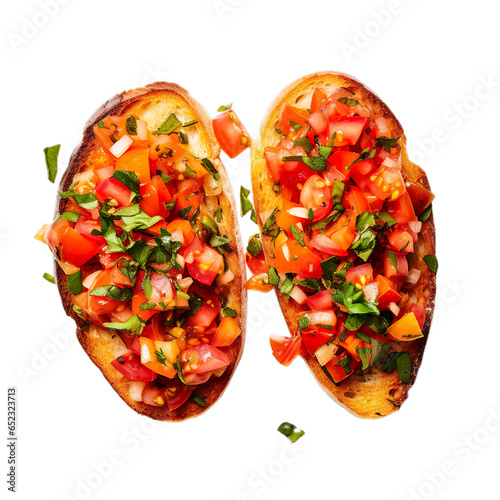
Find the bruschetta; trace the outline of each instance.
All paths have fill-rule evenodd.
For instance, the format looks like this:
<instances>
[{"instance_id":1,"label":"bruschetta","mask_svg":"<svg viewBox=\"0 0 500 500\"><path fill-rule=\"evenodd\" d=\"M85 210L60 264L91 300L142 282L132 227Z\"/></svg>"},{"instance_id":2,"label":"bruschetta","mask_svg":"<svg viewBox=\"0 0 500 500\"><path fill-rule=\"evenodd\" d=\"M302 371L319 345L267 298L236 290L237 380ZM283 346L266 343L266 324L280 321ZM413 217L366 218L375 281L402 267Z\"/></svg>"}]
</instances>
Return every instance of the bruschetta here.
<instances>
[{"instance_id":1,"label":"bruschetta","mask_svg":"<svg viewBox=\"0 0 500 500\"><path fill-rule=\"evenodd\" d=\"M47 228L44 238L56 259L56 279L65 312L76 321L78 339L86 352L121 398L136 412L158 420L177 421L200 415L216 402L227 386L239 361L243 349L246 312L245 267L233 195L208 113L187 91L175 84L160 82L116 95L97 110L85 126L82 143L74 150L59 187L55 222Z\"/></svg>"},{"instance_id":2,"label":"bruschetta","mask_svg":"<svg viewBox=\"0 0 500 500\"><path fill-rule=\"evenodd\" d=\"M319 383L333 399L361 418L375 418L388 415L400 408L417 376L432 321L436 286L435 232L431 204L433 197L425 172L408 159L403 128L386 104L360 82L343 73L321 72L301 78L284 89L270 105L261 123L260 138L252 144L252 183L256 214L261 233L261 242L253 240L247 259L250 268L258 272L247 288L265 291L273 285L291 336L271 335L272 352L278 361L286 366L300 354Z\"/></svg>"}]
</instances>

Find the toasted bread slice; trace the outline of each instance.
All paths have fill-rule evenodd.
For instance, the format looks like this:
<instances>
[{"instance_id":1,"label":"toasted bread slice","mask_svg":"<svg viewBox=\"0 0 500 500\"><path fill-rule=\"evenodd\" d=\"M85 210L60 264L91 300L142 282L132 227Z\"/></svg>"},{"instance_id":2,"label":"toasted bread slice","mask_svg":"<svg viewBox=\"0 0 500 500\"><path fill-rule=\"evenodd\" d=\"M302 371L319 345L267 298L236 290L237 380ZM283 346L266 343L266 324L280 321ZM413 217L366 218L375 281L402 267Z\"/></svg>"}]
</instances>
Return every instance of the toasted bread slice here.
<instances>
[{"instance_id":1,"label":"toasted bread slice","mask_svg":"<svg viewBox=\"0 0 500 500\"><path fill-rule=\"evenodd\" d=\"M59 187L59 192L66 191L71 184L74 175L87 169L107 166L109 160L99 145L93 133L93 125L108 116L132 113L137 117L147 121L150 131L158 128L172 112L184 123L198 119L196 124L184 129L189 138L189 150L198 157L210 159L219 173L222 189L216 204L213 199L207 208L215 210L219 205L223 212L222 221L218 224L221 234L227 234L233 251L225 256L236 278L228 285L227 306L237 311L238 324L242 332L232 345L224 349L231 362L221 377L212 376L209 382L197 388L196 394L205 399L206 406L202 407L190 399L178 409L171 411L166 407L154 407L133 400L129 394L129 381L113 368L111 361L116 358L116 345L123 345L118 336L98 335L95 328L87 331L83 328L84 322L73 311L73 299L66 286L67 276L56 263L56 280L66 314L75 320L77 327L77 337L86 352L121 398L136 412L158 420L179 421L200 415L212 406L221 396L228 384L241 357L245 336L246 313L245 266L244 254L236 216L234 197L226 171L219 157L220 149L213 132L211 119L206 110L181 87L172 83L160 82L116 95L99 108L86 123L82 142L74 151ZM68 200L57 197L56 218L65 211ZM93 271L92 265L86 264L82 269L84 277Z\"/></svg>"},{"instance_id":2,"label":"toasted bread slice","mask_svg":"<svg viewBox=\"0 0 500 500\"><path fill-rule=\"evenodd\" d=\"M413 364L411 379L407 385L400 381L397 371L387 374L374 367L368 372L353 374L337 386L329 380L321 368L316 358L307 354L304 359L318 382L329 395L340 404L356 415L365 418L378 418L395 412L407 398L409 390L414 382L421 363L433 315L436 287L436 277L428 268L422 258L427 254L435 254L435 230L432 214L424 224L409 267L420 269L422 274L417 284L412 286L405 285L403 291L408 294L413 301L426 310L426 320L423 329L424 337L409 343L405 343L404 350L409 351ZM402 151L402 169L405 180L414 182L430 189L428 180L424 171L408 159L406 148L406 141L402 126L384 102L376 95L356 79L345 74L332 72L319 72L299 79L282 90L270 105L262 121L260 131L260 140L254 140L252 148L252 181L254 202L260 229L265 221L262 216L281 204L281 199L273 190L273 180L268 174L263 152L264 147L277 145L281 138L275 131L279 118L281 107L285 103L304 108L309 108L312 94L315 88L322 88L328 96L339 87L346 88L369 109L374 117L385 117L389 126L392 138L402 136L399 141ZM292 300L287 300L276 290L281 309L291 334L298 334L296 314L305 309ZM270 236L262 235L262 241L267 262L272 265ZM403 350L401 344L390 342L394 351Z\"/></svg>"}]
</instances>

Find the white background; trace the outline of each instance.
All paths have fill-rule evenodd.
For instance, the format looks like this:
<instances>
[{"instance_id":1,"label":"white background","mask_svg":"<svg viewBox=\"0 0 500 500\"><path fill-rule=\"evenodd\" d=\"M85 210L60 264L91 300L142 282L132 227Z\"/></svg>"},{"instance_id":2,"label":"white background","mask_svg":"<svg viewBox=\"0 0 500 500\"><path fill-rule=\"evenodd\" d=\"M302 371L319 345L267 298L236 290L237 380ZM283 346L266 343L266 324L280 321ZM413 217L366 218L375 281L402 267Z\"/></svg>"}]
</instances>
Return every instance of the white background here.
<instances>
[{"instance_id":1,"label":"white background","mask_svg":"<svg viewBox=\"0 0 500 500\"><path fill-rule=\"evenodd\" d=\"M500 83L498 9L494 2L378 0L373 2L234 0L209 1L144 1L51 0L50 16L43 13L42 1L3 2L1 19L2 97L0 128L2 185L0 232L3 357L1 364L3 386L18 387L18 497L23 499L140 498L148 497L219 500L329 498L371 498L375 500L498 498L500 403L498 387L498 187L500 179L498 153ZM349 72L378 93L404 125L411 157L426 169L437 198L434 204L440 264L435 318L420 375L402 411L379 421L363 421L345 412L325 395L300 360L287 369L276 364L269 347L269 334L286 332L274 296L250 293L247 343L241 363L224 397L204 416L180 424L156 423L132 412L111 389L77 343L72 323L63 314L56 287L42 279L43 272L53 272L51 255L33 236L42 224L52 219L56 187L47 181L42 149L61 142L60 175L85 123L99 105L119 91L163 79L181 84L214 115L217 107L230 101L254 137L267 104L286 84L303 75L325 69ZM236 193L241 184L250 187L249 152L232 161L223 156ZM275 429L285 420L305 429L306 435L292 447ZM244 239L257 230L247 218L242 223ZM2 400L1 435L6 435L5 391ZM7 448L2 445L1 462L6 465Z\"/></svg>"}]
</instances>

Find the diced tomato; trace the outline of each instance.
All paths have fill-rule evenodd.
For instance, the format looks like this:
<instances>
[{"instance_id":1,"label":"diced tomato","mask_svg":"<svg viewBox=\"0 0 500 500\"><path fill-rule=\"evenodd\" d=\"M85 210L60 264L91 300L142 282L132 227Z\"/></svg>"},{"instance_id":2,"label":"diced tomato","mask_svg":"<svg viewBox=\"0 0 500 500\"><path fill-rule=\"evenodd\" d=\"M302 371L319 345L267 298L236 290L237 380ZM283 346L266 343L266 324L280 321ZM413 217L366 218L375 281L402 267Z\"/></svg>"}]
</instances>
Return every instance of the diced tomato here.
<instances>
[{"instance_id":1,"label":"diced tomato","mask_svg":"<svg viewBox=\"0 0 500 500\"><path fill-rule=\"evenodd\" d=\"M376 276L375 281L379 284L378 297L378 308L381 310L388 310L391 303L397 303L401 297L392 281L380 274Z\"/></svg>"},{"instance_id":2,"label":"diced tomato","mask_svg":"<svg viewBox=\"0 0 500 500\"><path fill-rule=\"evenodd\" d=\"M101 183L105 180L112 177L114 172L114 165L109 165L109 166L98 169L95 170L95 174L97 178L97 184Z\"/></svg>"},{"instance_id":3,"label":"diced tomato","mask_svg":"<svg viewBox=\"0 0 500 500\"><path fill-rule=\"evenodd\" d=\"M248 267L253 274L262 274L268 272L269 267L264 259L263 251L259 253L258 257L254 257L250 252L246 252L245 258Z\"/></svg>"},{"instance_id":4,"label":"diced tomato","mask_svg":"<svg viewBox=\"0 0 500 500\"><path fill-rule=\"evenodd\" d=\"M411 199L416 215L420 216L425 210L431 204L435 197L433 193L422 186L418 184L411 182L406 182L406 188L409 195Z\"/></svg>"},{"instance_id":5,"label":"diced tomato","mask_svg":"<svg viewBox=\"0 0 500 500\"><path fill-rule=\"evenodd\" d=\"M323 89L319 88L315 88L312 95L311 99L311 103L310 107L311 113L313 113L322 107L325 102L326 102L327 98L327 96Z\"/></svg>"},{"instance_id":6,"label":"diced tomato","mask_svg":"<svg viewBox=\"0 0 500 500\"><path fill-rule=\"evenodd\" d=\"M388 327L387 332L394 339L400 341L411 341L424 336L413 312L409 312L400 317Z\"/></svg>"},{"instance_id":7,"label":"diced tomato","mask_svg":"<svg viewBox=\"0 0 500 500\"><path fill-rule=\"evenodd\" d=\"M343 207L347 210L352 210L356 216L366 211L370 211L370 207L367 201L362 192L358 187L354 186L350 186L345 189L344 194L342 199L342 203Z\"/></svg>"},{"instance_id":8,"label":"diced tomato","mask_svg":"<svg viewBox=\"0 0 500 500\"><path fill-rule=\"evenodd\" d=\"M417 220L409 194L406 191L398 200L390 202L386 202L385 207L386 211L400 224L406 224L409 222Z\"/></svg>"},{"instance_id":9,"label":"diced tomato","mask_svg":"<svg viewBox=\"0 0 500 500\"><path fill-rule=\"evenodd\" d=\"M299 274L307 278L314 278L319 279L322 275L321 262L317 255L312 252L309 248L303 247L293 238L289 238L287 242L276 250L276 255L275 264L279 272L286 273L290 272Z\"/></svg>"},{"instance_id":10,"label":"diced tomato","mask_svg":"<svg viewBox=\"0 0 500 500\"><path fill-rule=\"evenodd\" d=\"M335 326L337 323L337 319L336 315L334 311L330 309L331 310L319 311L311 311L307 312L302 315L307 317L310 323L306 330L309 331L315 331L325 333L332 335L335 330Z\"/></svg>"},{"instance_id":11,"label":"diced tomato","mask_svg":"<svg viewBox=\"0 0 500 500\"><path fill-rule=\"evenodd\" d=\"M288 367L301 351L301 336L297 335L290 337L281 336L272 334L270 338L272 353L276 360L281 364Z\"/></svg>"},{"instance_id":12,"label":"diced tomato","mask_svg":"<svg viewBox=\"0 0 500 500\"><path fill-rule=\"evenodd\" d=\"M395 252L391 252L394 257L397 265L395 267L390 257L389 251L385 251L383 255L384 269L384 274L387 278L400 277L406 276L408 273L408 264L405 253Z\"/></svg>"},{"instance_id":13,"label":"diced tomato","mask_svg":"<svg viewBox=\"0 0 500 500\"><path fill-rule=\"evenodd\" d=\"M348 353L352 356L355 361L360 361L360 357L357 349L363 348L368 345L361 339L356 337L356 334L352 333L346 337L344 341L340 341L339 344L342 347L347 350Z\"/></svg>"},{"instance_id":14,"label":"diced tomato","mask_svg":"<svg viewBox=\"0 0 500 500\"><path fill-rule=\"evenodd\" d=\"M362 133L367 122L367 118L359 116L354 116L350 117L334 118L329 122L327 141L329 141L334 132L338 133L333 146L355 145L358 141Z\"/></svg>"},{"instance_id":15,"label":"diced tomato","mask_svg":"<svg viewBox=\"0 0 500 500\"><path fill-rule=\"evenodd\" d=\"M216 250L200 240L197 236L194 236L189 245L182 249L182 254L185 259L190 276L197 281L207 285L211 285L223 265L223 256Z\"/></svg>"},{"instance_id":16,"label":"diced tomato","mask_svg":"<svg viewBox=\"0 0 500 500\"><path fill-rule=\"evenodd\" d=\"M91 292L95 289L104 286L112 285L112 279L111 281L112 272L111 268L99 272L96 276L89 288L88 306L90 311L97 315L107 314L115 310L123 302L105 297L91 295Z\"/></svg>"},{"instance_id":17,"label":"diced tomato","mask_svg":"<svg viewBox=\"0 0 500 500\"><path fill-rule=\"evenodd\" d=\"M369 283L373 282L373 269L371 263L355 266L348 269L345 276L346 281L348 281L354 284L362 287Z\"/></svg>"},{"instance_id":18,"label":"diced tomato","mask_svg":"<svg viewBox=\"0 0 500 500\"><path fill-rule=\"evenodd\" d=\"M340 249L347 251L352 244L356 236L357 232L355 222L356 218L354 213L350 210L346 210L342 216L333 224L328 227L323 233L330 238Z\"/></svg>"},{"instance_id":19,"label":"diced tomato","mask_svg":"<svg viewBox=\"0 0 500 500\"><path fill-rule=\"evenodd\" d=\"M339 383L350 375L354 370L358 363L347 352L343 352L342 354L333 357L325 366L335 383ZM347 367L345 367L340 364L345 362ZM347 357L347 361L343 361L346 359Z\"/></svg>"},{"instance_id":20,"label":"diced tomato","mask_svg":"<svg viewBox=\"0 0 500 500\"><path fill-rule=\"evenodd\" d=\"M147 147L147 125L145 121L141 120L136 120L137 126L137 134L126 134L126 123L130 115L126 115L118 116L114 115L105 118L93 127L93 131L101 146L105 152L109 154L111 147L125 135L128 135L133 142L129 149L140 147L143 148Z\"/></svg>"},{"instance_id":21,"label":"diced tomato","mask_svg":"<svg viewBox=\"0 0 500 500\"><path fill-rule=\"evenodd\" d=\"M169 384L165 393L165 397L168 408L172 411L182 406L189 398L192 393L187 388L180 380L176 379Z\"/></svg>"},{"instance_id":22,"label":"diced tomato","mask_svg":"<svg viewBox=\"0 0 500 500\"><path fill-rule=\"evenodd\" d=\"M307 297L306 301L309 307L314 311L327 310L332 310L333 304L331 294L335 290L325 290Z\"/></svg>"},{"instance_id":23,"label":"diced tomato","mask_svg":"<svg viewBox=\"0 0 500 500\"><path fill-rule=\"evenodd\" d=\"M212 323L218 316L220 311L220 305L212 300L210 304L202 304L196 312L194 316L189 316L187 324L188 327L198 327L204 329L208 328Z\"/></svg>"},{"instance_id":24,"label":"diced tomato","mask_svg":"<svg viewBox=\"0 0 500 500\"><path fill-rule=\"evenodd\" d=\"M149 149L149 158L151 161L151 168L150 170L152 175L156 175L157 173L156 169L153 170L153 166L157 160L162 159L160 166L163 166L162 171L168 175L171 171L171 167L182 157L186 154L186 150L180 143L177 134L172 134L168 135L164 134L159 134Z\"/></svg>"},{"instance_id":25,"label":"diced tomato","mask_svg":"<svg viewBox=\"0 0 500 500\"><path fill-rule=\"evenodd\" d=\"M275 180L279 180L286 174L305 174L309 175L311 171L302 161L283 161L283 157L300 156L304 156L306 151L301 147L295 147L291 149L285 149L281 147L265 147L264 154L266 160L266 164L270 174Z\"/></svg>"},{"instance_id":26,"label":"diced tomato","mask_svg":"<svg viewBox=\"0 0 500 500\"><path fill-rule=\"evenodd\" d=\"M149 149L134 149L125 153L116 160L116 170L123 170L136 173L140 183L146 183L150 181L149 153Z\"/></svg>"},{"instance_id":27,"label":"diced tomato","mask_svg":"<svg viewBox=\"0 0 500 500\"><path fill-rule=\"evenodd\" d=\"M190 346L182 352L180 357L182 364L182 372L198 374L216 370L227 366L230 364L230 360L224 352L213 346L208 344L201 344L197 346Z\"/></svg>"},{"instance_id":28,"label":"diced tomato","mask_svg":"<svg viewBox=\"0 0 500 500\"><path fill-rule=\"evenodd\" d=\"M222 347L231 345L234 341L240 334L241 330L237 324L236 320L229 316L225 316L221 321L212 339L211 344L217 347Z\"/></svg>"},{"instance_id":29,"label":"diced tomato","mask_svg":"<svg viewBox=\"0 0 500 500\"><path fill-rule=\"evenodd\" d=\"M307 120L311 127L314 134L321 134L327 130L328 126L329 120L322 109L317 109L316 111L312 112L311 116L309 116Z\"/></svg>"},{"instance_id":30,"label":"diced tomato","mask_svg":"<svg viewBox=\"0 0 500 500\"><path fill-rule=\"evenodd\" d=\"M319 347L323 346L332 336L331 332L330 334L322 332L314 332L302 331L301 334L303 344L310 355L313 356Z\"/></svg>"},{"instance_id":31,"label":"diced tomato","mask_svg":"<svg viewBox=\"0 0 500 500\"><path fill-rule=\"evenodd\" d=\"M76 224L75 229L78 233L85 236L94 241L102 247L102 246L107 244L105 238L102 236L92 234L92 230L93 231L101 232L101 228L99 220L90 219L83 216L80 216Z\"/></svg>"},{"instance_id":32,"label":"diced tomato","mask_svg":"<svg viewBox=\"0 0 500 500\"><path fill-rule=\"evenodd\" d=\"M308 221L307 217L306 219L296 216L290 214L289 211L290 210L299 208L303 210L305 209L301 205L287 200L283 200L281 209L276 215L276 223L289 234L291 235L290 226L294 226L298 223L304 223Z\"/></svg>"},{"instance_id":33,"label":"diced tomato","mask_svg":"<svg viewBox=\"0 0 500 500\"><path fill-rule=\"evenodd\" d=\"M96 241L78 233L78 232L71 228L69 222L65 219L58 219L50 226L47 229L44 237L45 241L58 261L61 260L79 268L99 252L100 245Z\"/></svg>"},{"instance_id":34,"label":"diced tomato","mask_svg":"<svg viewBox=\"0 0 500 500\"><path fill-rule=\"evenodd\" d=\"M182 219L178 218L168 223L167 227L167 231L173 236L178 230L182 234L183 238L183 246L187 245L193 240L194 234L192 227L189 221Z\"/></svg>"},{"instance_id":35,"label":"diced tomato","mask_svg":"<svg viewBox=\"0 0 500 500\"><path fill-rule=\"evenodd\" d=\"M363 190L363 195L370 206L370 211L373 213L378 213L382 210L384 203L385 202L374 195L369 190L365 190L364 192Z\"/></svg>"},{"instance_id":36,"label":"diced tomato","mask_svg":"<svg viewBox=\"0 0 500 500\"><path fill-rule=\"evenodd\" d=\"M189 178L178 183L178 188L176 210L178 212L189 207L192 207L187 216L187 219L191 218L195 211L201 204L203 201L203 193L200 188L196 179L194 178Z\"/></svg>"},{"instance_id":37,"label":"diced tomato","mask_svg":"<svg viewBox=\"0 0 500 500\"><path fill-rule=\"evenodd\" d=\"M372 174L370 176L367 183L369 189L374 195L383 200L389 200L394 201L401 197L406 191L403 178L399 170L391 167L381 166Z\"/></svg>"},{"instance_id":38,"label":"diced tomato","mask_svg":"<svg viewBox=\"0 0 500 500\"><path fill-rule=\"evenodd\" d=\"M420 329L423 329L425 323L426 317L425 309L422 307L412 302L401 309L400 314L398 317L399 318L406 314L412 313L414 314L419 325Z\"/></svg>"},{"instance_id":39,"label":"diced tomato","mask_svg":"<svg viewBox=\"0 0 500 500\"><path fill-rule=\"evenodd\" d=\"M271 286L268 281L268 276L267 271L263 273L256 274L246 281L245 286L246 290L253 290L261 292L266 293L270 291L274 288L272 284Z\"/></svg>"},{"instance_id":40,"label":"diced tomato","mask_svg":"<svg viewBox=\"0 0 500 500\"><path fill-rule=\"evenodd\" d=\"M377 167L372 159L364 159L366 160L361 160L352 165L350 170L352 178L358 187L362 190L367 190L367 185L368 179L371 174L377 170Z\"/></svg>"},{"instance_id":41,"label":"diced tomato","mask_svg":"<svg viewBox=\"0 0 500 500\"><path fill-rule=\"evenodd\" d=\"M343 182L345 182L351 178L352 169L356 164L353 165L353 162L359 158L359 154L354 152L348 151L337 151L331 155L328 159L329 169L334 169L337 174L338 174L337 178Z\"/></svg>"},{"instance_id":42,"label":"diced tomato","mask_svg":"<svg viewBox=\"0 0 500 500\"><path fill-rule=\"evenodd\" d=\"M153 381L157 378L157 374L142 364L138 355L131 352L126 353L111 362L112 366L123 375L133 381L142 381L146 382Z\"/></svg>"},{"instance_id":43,"label":"diced tomato","mask_svg":"<svg viewBox=\"0 0 500 500\"><path fill-rule=\"evenodd\" d=\"M211 371L199 374L189 373L184 373L183 376L186 383L186 384L191 386L196 385L200 385L205 383L210 379L213 374L214 373Z\"/></svg>"},{"instance_id":44,"label":"diced tomato","mask_svg":"<svg viewBox=\"0 0 500 500\"><path fill-rule=\"evenodd\" d=\"M168 190L160 176L154 176L150 183L141 184L140 189L140 194L142 198L140 201L140 205L143 211L151 216L160 215L164 218L167 218L169 214L165 207L165 203L168 203L172 199Z\"/></svg>"},{"instance_id":45,"label":"diced tomato","mask_svg":"<svg viewBox=\"0 0 500 500\"><path fill-rule=\"evenodd\" d=\"M328 215L332 208L331 187L327 186L323 178L316 174L312 174L305 183L301 192L300 199L301 204L308 210L312 209L313 213L313 222L319 221Z\"/></svg>"},{"instance_id":46,"label":"diced tomato","mask_svg":"<svg viewBox=\"0 0 500 500\"><path fill-rule=\"evenodd\" d=\"M387 233L387 237L390 244L393 250L404 253L410 253L414 251L414 244L412 235L407 231L403 228L397 226L394 230Z\"/></svg>"},{"instance_id":47,"label":"diced tomato","mask_svg":"<svg viewBox=\"0 0 500 500\"><path fill-rule=\"evenodd\" d=\"M95 190L95 194L101 204L108 199L113 199L117 201L120 207L127 207L131 205L131 198L132 193L129 189L116 179L112 178L108 178L101 183Z\"/></svg>"},{"instance_id":48,"label":"diced tomato","mask_svg":"<svg viewBox=\"0 0 500 500\"><path fill-rule=\"evenodd\" d=\"M294 124L293 128L300 127L300 129L304 130L307 128L307 124L306 120L308 117L307 113L305 110L291 106L286 103L284 103L281 110L280 115L278 128L287 136Z\"/></svg>"},{"instance_id":49,"label":"diced tomato","mask_svg":"<svg viewBox=\"0 0 500 500\"><path fill-rule=\"evenodd\" d=\"M156 315L149 323L145 325L140 337L148 338L152 340L157 340L161 341L165 340L165 334L166 330L160 315Z\"/></svg>"},{"instance_id":50,"label":"diced tomato","mask_svg":"<svg viewBox=\"0 0 500 500\"><path fill-rule=\"evenodd\" d=\"M249 134L234 111L229 109L216 116L212 121L212 123L215 135L219 144L226 154L231 158L233 158L237 156L247 148L250 144Z\"/></svg>"},{"instance_id":51,"label":"diced tomato","mask_svg":"<svg viewBox=\"0 0 500 500\"><path fill-rule=\"evenodd\" d=\"M172 341L154 341L141 335L140 339L141 363L160 375L173 379L177 375L177 371L173 365L176 361L180 353L180 349L176 343Z\"/></svg>"},{"instance_id":52,"label":"diced tomato","mask_svg":"<svg viewBox=\"0 0 500 500\"><path fill-rule=\"evenodd\" d=\"M143 402L148 405L151 406L161 407L166 405L165 396L165 387L159 387L154 386L150 387L147 387L143 390L142 397ZM157 401L162 401L158 398L160 397L165 401L159 405Z\"/></svg>"}]
</instances>

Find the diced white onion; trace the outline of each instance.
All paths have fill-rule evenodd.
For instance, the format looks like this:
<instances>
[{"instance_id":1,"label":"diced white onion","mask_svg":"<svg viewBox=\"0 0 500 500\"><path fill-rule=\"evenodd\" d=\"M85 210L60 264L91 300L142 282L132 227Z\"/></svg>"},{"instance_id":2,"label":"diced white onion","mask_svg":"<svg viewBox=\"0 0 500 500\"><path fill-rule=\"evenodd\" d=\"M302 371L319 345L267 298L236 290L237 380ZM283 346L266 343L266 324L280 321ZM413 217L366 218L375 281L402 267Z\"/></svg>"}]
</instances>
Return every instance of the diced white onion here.
<instances>
[{"instance_id":1,"label":"diced white onion","mask_svg":"<svg viewBox=\"0 0 500 500\"><path fill-rule=\"evenodd\" d=\"M194 256L192 252L185 257L185 263L190 264L192 264L194 261ZM179 257L179 256L180 255L176 256Z\"/></svg>"},{"instance_id":2,"label":"diced white onion","mask_svg":"<svg viewBox=\"0 0 500 500\"><path fill-rule=\"evenodd\" d=\"M399 307L395 302L391 302L388 307L389 307L390 311L396 316L398 316L400 312L400 308Z\"/></svg>"},{"instance_id":3,"label":"diced white onion","mask_svg":"<svg viewBox=\"0 0 500 500\"><path fill-rule=\"evenodd\" d=\"M186 277L188 278L184 278L177 281L177 283L179 286L184 292L189 289L189 288L193 282L193 279L190 277Z\"/></svg>"},{"instance_id":4,"label":"diced white onion","mask_svg":"<svg viewBox=\"0 0 500 500\"><path fill-rule=\"evenodd\" d=\"M307 296L304 291L297 286L294 286L292 290L289 295L292 298L299 304L303 304L306 302Z\"/></svg>"},{"instance_id":5,"label":"diced white onion","mask_svg":"<svg viewBox=\"0 0 500 500\"><path fill-rule=\"evenodd\" d=\"M315 355L320 365L323 366L331 360L334 356L338 348L337 344L332 343L326 346L326 344L318 348Z\"/></svg>"},{"instance_id":6,"label":"diced white onion","mask_svg":"<svg viewBox=\"0 0 500 500\"><path fill-rule=\"evenodd\" d=\"M412 268L406 277L405 282L411 284L416 284L420 278L421 274L420 270L416 268Z\"/></svg>"},{"instance_id":7,"label":"diced white onion","mask_svg":"<svg viewBox=\"0 0 500 500\"><path fill-rule=\"evenodd\" d=\"M221 194L222 190L221 184L212 177L212 175L206 175L204 179L204 185L205 195L209 197L212 196L216 196L220 194Z\"/></svg>"},{"instance_id":8,"label":"diced white onion","mask_svg":"<svg viewBox=\"0 0 500 500\"><path fill-rule=\"evenodd\" d=\"M143 401L142 396L143 391L145 387L146 382L132 381L129 385L129 392L130 396L133 400L137 402L141 402Z\"/></svg>"},{"instance_id":9,"label":"diced white onion","mask_svg":"<svg viewBox=\"0 0 500 500\"><path fill-rule=\"evenodd\" d=\"M221 274L217 276L216 281L219 286L222 286L227 284L231 282L234 278L234 274L229 268L228 270Z\"/></svg>"},{"instance_id":10,"label":"diced white onion","mask_svg":"<svg viewBox=\"0 0 500 500\"><path fill-rule=\"evenodd\" d=\"M287 212L292 216L306 219L308 218L308 214L309 212L306 208L302 207L292 207L294 208L290 208Z\"/></svg>"},{"instance_id":11,"label":"diced white onion","mask_svg":"<svg viewBox=\"0 0 500 500\"><path fill-rule=\"evenodd\" d=\"M408 224L409 227L413 232L418 233L421 231L422 226L422 222L420 221L410 221Z\"/></svg>"},{"instance_id":12,"label":"diced white onion","mask_svg":"<svg viewBox=\"0 0 500 500\"><path fill-rule=\"evenodd\" d=\"M286 243L282 246L282 250L285 258L289 263L291 256L290 251Z\"/></svg>"},{"instance_id":13,"label":"diced white onion","mask_svg":"<svg viewBox=\"0 0 500 500\"><path fill-rule=\"evenodd\" d=\"M151 356L148 347L146 343L145 342L142 346L141 351L141 363L146 363L151 362Z\"/></svg>"},{"instance_id":14,"label":"diced white onion","mask_svg":"<svg viewBox=\"0 0 500 500\"><path fill-rule=\"evenodd\" d=\"M176 259L180 266L183 268L185 267L186 260L185 259L182 255L178 254L176 255Z\"/></svg>"},{"instance_id":15,"label":"diced white onion","mask_svg":"<svg viewBox=\"0 0 500 500\"><path fill-rule=\"evenodd\" d=\"M362 287L362 289L366 299L370 302L374 302L377 300L379 293L379 284L376 280Z\"/></svg>"},{"instance_id":16,"label":"diced white onion","mask_svg":"<svg viewBox=\"0 0 500 500\"><path fill-rule=\"evenodd\" d=\"M139 140L147 140L148 136L148 133L147 122L143 120L137 120L137 136Z\"/></svg>"},{"instance_id":17,"label":"diced white onion","mask_svg":"<svg viewBox=\"0 0 500 500\"><path fill-rule=\"evenodd\" d=\"M95 280L96 278L102 271L98 270L100 271L96 271L85 278L82 283L85 288L89 289Z\"/></svg>"},{"instance_id":18,"label":"diced white onion","mask_svg":"<svg viewBox=\"0 0 500 500\"><path fill-rule=\"evenodd\" d=\"M113 145L109 150L111 154L118 158L122 156L128 149L133 142L133 141L128 135L124 135L122 138L115 143Z\"/></svg>"}]
</instances>

